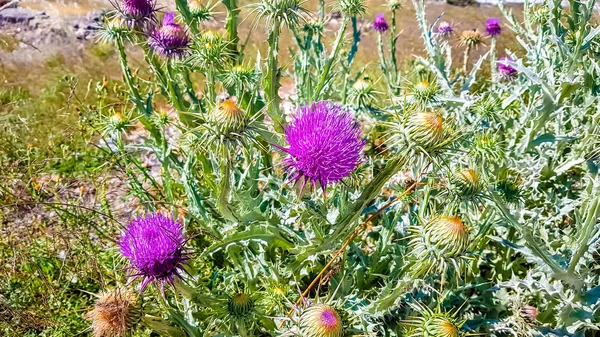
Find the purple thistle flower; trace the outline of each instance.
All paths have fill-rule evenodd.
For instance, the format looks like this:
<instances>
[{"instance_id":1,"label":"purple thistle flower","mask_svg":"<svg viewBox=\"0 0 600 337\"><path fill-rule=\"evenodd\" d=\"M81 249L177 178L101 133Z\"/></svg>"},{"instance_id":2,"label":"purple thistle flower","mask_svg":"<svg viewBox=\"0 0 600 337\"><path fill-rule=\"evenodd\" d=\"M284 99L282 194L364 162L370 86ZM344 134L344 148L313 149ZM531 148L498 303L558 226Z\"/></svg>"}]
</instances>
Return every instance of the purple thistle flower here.
<instances>
[{"instance_id":1,"label":"purple thistle flower","mask_svg":"<svg viewBox=\"0 0 600 337\"><path fill-rule=\"evenodd\" d=\"M514 60L510 58L506 57L505 57L498 59L497 66L498 72L501 77L505 79L509 79L516 76L517 74L517 70L513 67L508 64L508 62L513 62Z\"/></svg>"},{"instance_id":2,"label":"purple thistle flower","mask_svg":"<svg viewBox=\"0 0 600 337\"><path fill-rule=\"evenodd\" d=\"M501 34L502 30L502 29L499 23L499 19L495 18L491 18L486 21L486 32L488 35L493 37Z\"/></svg>"},{"instance_id":3,"label":"purple thistle flower","mask_svg":"<svg viewBox=\"0 0 600 337\"><path fill-rule=\"evenodd\" d=\"M359 164L365 143L361 138L361 130L359 124L355 121L350 112L344 109L341 105L328 101L321 101L300 107L296 113L292 122L285 130L286 137L289 148L278 147L289 155L283 162L290 175L290 180L297 181L303 179L302 190L308 181L315 187L318 182L325 193L327 184L338 182L349 176Z\"/></svg>"},{"instance_id":4,"label":"purple thistle flower","mask_svg":"<svg viewBox=\"0 0 600 337\"><path fill-rule=\"evenodd\" d=\"M445 38L450 36L454 31L453 26L449 23L445 21L442 21L438 26L437 32L439 36L443 37Z\"/></svg>"},{"instance_id":5,"label":"purple thistle flower","mask_svg":"<svg viewBox=\"0 0 600 337\"><path fill-rule=\"evenodd\" d=\"M375 30L382 33L387 31L389 28L389 26L385 18L384 14L380 13L378 14L377 14L374 22L373 25L374 30Z\"/></svg>"},{"instance_id":6,"label":"purple thistle flower","mask_svg":"<svg viewBox=\"0 0 600 337\"><path fill-rule=\"evenodd\" d=\"M184 246L186 241L182 226L179 222L159 213L151 213L139 216L129 223L122 233L118 244L121 249L121 254L128 259L131 265L131 269L136 270L131 279L143 278L140 293L144 290L149 283L154 282L161 285L162 291L166 282L173 284L175 277L182 278L180 272L189 256Z\"/></svg>"},{"instance_id":7,"label":"purple thistle flower","mask_svg":"<svg viewBox=\"0 0 600 337\"><path fill-rule=\"evenodd\" d=\"M175 23L174 16L174 12L169 12L164 15L163 19L162 26L152 32L149 37L149 44L154 51L164 56L169 57L181 58L186 52L189 43L189 39L185 30L179 24Z\"/></svg>"},{"instance_id":8,"label":"purple thistle flower","mask_svg":"<svg viewBox=\"0 0 600 337\"><path fill-rule=\"evenodd\" d=\"M122 0L121 4L117 6L120 11L125 18L129 23L132 26L143 24L151 21L155 21L156 17L155 15L157 11L156 7L156 3L152 0Z\"/></svg>"}]
</instances>

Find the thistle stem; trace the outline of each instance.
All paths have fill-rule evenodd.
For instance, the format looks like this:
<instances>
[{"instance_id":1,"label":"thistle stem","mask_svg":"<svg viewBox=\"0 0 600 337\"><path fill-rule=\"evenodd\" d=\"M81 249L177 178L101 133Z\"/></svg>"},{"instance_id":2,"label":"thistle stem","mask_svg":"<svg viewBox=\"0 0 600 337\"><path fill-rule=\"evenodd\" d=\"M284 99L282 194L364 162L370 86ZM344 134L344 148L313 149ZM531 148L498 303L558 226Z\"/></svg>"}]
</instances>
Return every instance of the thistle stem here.
<instances>
[{"instance_id":1,"label":"thistle stem","mask_svg":"<svg viewBox=\"0 0 600 337\"><path fill-rule=\"evenodd\" d=\"M283 119L281 115L280 104L281 100L278 93L280 86L280 70L278 64L279 38L281 27L281 23L279 19L275 19L273 26L269 34L268 41L269 49L267 58L267 74L264 81L265 94L268 102L267 110L276 130L282 133L283 129Z\"/></svg>"},{"instance_id":2,"label":"thistle stem","mask_svg":"<svg viewBox=\"0 0 600 337\"><path fill-rule=\"evenodd\" d=\"M491 38L490 57L490 68L491 66L490 72L492 80L495 78L496 72L496 38L495 36Z\"/></svg>"},{"instance_id":3,"label":"thistle stem","mask_svg":"<svg viewBox=\"0 0 600 337\"><path fill-rule=\"evenodd\" d=\"M344 19L340 28L334 44L334 47L324 67L319 83L316 88L314 93L313 100L316 101L321 98L322 92L329 79L329 75L332 67L341 49L341 47L346 28L348 23L348 19Z\"/></svg>"},{"instance_id":4,"label":"thistle stem","mask_svg":"<svg viewBox=\"0 0 600 337\"><path fill-rule=\"evenodd\" d=\"M468 72L468 66L469 58L471 50L471 46L467 45L467 46L464 53L463 64L463 70L465 77Z\"/></svg>"}]
</instances>

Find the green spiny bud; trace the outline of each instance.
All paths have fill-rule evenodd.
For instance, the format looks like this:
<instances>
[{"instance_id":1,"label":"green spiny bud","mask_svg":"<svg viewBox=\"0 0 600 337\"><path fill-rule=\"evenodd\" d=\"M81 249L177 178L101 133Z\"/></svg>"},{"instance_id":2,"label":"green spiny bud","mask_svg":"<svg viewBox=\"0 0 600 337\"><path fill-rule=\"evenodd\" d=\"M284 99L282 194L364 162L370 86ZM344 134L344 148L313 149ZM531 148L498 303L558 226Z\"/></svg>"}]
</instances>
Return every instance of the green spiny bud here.
<instances>
[{"instance_id":1,"label":"green spiny bud","mask_svg":"<svg viewBox=\"0 0 600 337\"><path fill-rule=\"evenodd\" d=\"M426 150L434 148L444 140L445 134L443 124L443 117L438 112L428 111L423 112L418 112L409 117L407 124L409 138L419 146Z\"/></svg>"},{"instance_id":2,"label":"green spiny bud","mask_svg":"<svg viewBox=\"0 0 600 337\"><path fill-rule=\"evenodd\" d=\"M550 17L550 10L547 6L541 5L543 6L532 7L532 10L530 16L531 22L534 24L543 25L547 23L549 21Z\"/></svg>"},{"instance_id":3,"label":"green spiny bud","mask_svg":"<svg viewBox=\"0 0 600 337\"><path fill-rule=\"evenodd\" d=\"M501 195L504 200L509 203L519 203L522 199L522 193L520 185L521 185L522 181L520 174L514 170L506 168L503 168L497 175L495 186L496 191L498 191Z\"/></svg>"},{"instance_id":4,"label":"green spiny bud","mask_svg":"<svg viewBox=\"0 0 600 337\"><path fill-rule=\"evenodd\" d=\"M365 0L338 0L335 6L337 10L339 10L344 16L348 18L353 17L360 17L366 13Z\"/></svg>"},{"instance_id":5,"label":"green spiny bud","mask_svg":"<svg viewBox=\"0 0 600 337\"><path fill-rule=\"evenodd\" d=\"M301 335L304 337L340 337L343 335L344 331L342 320L338 312L330 306L323 304L315 304L306 309L301 315L300 320L300 325Z\"/></svg>"},{"instance_id":6,"label":"green spiny bud","mask_svg":"<svg viewBox=\"0 0 600 337\"><path fill-rule=\"evenodd\" d=\"M226 98L219 103L217 107L213 110L212 115L212 119L215 124L222 130L229 132L237 132L241 130L245 127L247 121L246 116L244 111L240 109L232 98Z\"/></svg>"},{"instance_id":7,"label":"green spiny bud","mask_svg":"<svg viewBox=\"0 0 600 337\"><path fill-rule=\"evenodd\" d=\"M483 162L490 160L497 160L501 158L504 152L503 149L503 143L497 134L490 131L483 131L483 132L475 134L471 145L469 149L470 155L476 160Z\"/></svg>"},{"instance_id":8,"label":"green spiny bud","mask_svg":"<svg viewBox=\"0 0 600 337\"><path fill-rule=\"evenodd\" d=\"M255 305L254 301L250 297L250 296L244 293L239 293L234 296L229 298L227 306L227 310L230 315L236 317L245 317L249 315L254 311Z\"/></svg>"},{"instance_id":9,"label":"green spiny bud","mask_svg":"<svg viewBox=\"0 0 600 337\"><path fill-rule=\"evenodd\" d=\"M466 252L470 244L470 234L468 229L459 217L455 216L441 216L434 219L425 225L426 238L442 255L449 256L460 255Z\"/></svg>"},{"instance_id":10,"label":"green spiny bud","mask_svg":"<svg viewBox=\"0 0 600 337\"><path fill-rule=\"evenodd\" d=\"M392 11L397 10L403 9L402 8L402 4L400 0L391 0L389 2L388 0L388 5Z\"/></svg>"},{"instance_id":11,"label":"green spiny bud","mask_svg":"<svg viewBox=\"0 0 600 337\"><path fill-rule=\"evenodd\" d=\"M484 186L480 179L479 175L472 169L466 169L455 173L451 178L451 188L456 195L462 198L471 198L476 196L483 191Z\"/></svg>"},{"instance_id":12,"label":"green spiny bud","mask_svg":"<svg viewBox=\"0 0 600 337\"><path fill-rule=\"evenodd\" d=\"M442 337L460 337L460 331L457 325L450 319L446 317L436 315L425 321L422 328L423 332L423 336Z\"/></svg>"},{"instance_id":13,"label":"green spiny bud","mask_svg":"<svg viewBox=\"0 0 600 337\"><path fill-rule=\"evenodd\" d=\"M425 103L435 101L435 98L439 92L439 88L435 82L433 84L426 80L424 80L412 86L413 96L417 102Z\"/></svg>"}]
</instances>

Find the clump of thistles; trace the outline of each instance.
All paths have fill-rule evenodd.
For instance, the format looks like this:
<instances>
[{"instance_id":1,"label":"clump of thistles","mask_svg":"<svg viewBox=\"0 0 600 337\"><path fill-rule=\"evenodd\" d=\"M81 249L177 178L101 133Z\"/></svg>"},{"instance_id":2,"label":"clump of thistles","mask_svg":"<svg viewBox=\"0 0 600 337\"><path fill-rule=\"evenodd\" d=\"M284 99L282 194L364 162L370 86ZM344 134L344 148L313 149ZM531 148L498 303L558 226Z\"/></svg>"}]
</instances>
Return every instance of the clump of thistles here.
<instances>
[{"instance_id":1,"label":"clump of thistles","mask_svg":"<svg viewBox=\"0 0 600 337\"><path fill-rule=\"evenodd\" d=\"M447 38L452 35L454 31L453 26L449 23L445 21L443 21L438 25L437 34L439 36L445 38Z\"/></svg>"},{"instance_id":2,"label":"clump of thistles","mask_svg":"<svg viewBox=\"0 0 600 337\"><path fill-rule=\"evenodd\" d=\"M374 30L375 30L382 33L387 31L389 28L389 26L385 18L384 14L380 13L378 14L377 14L374 22L373 25Z\"/></svg>"},{"instance_id":3,"label":"clump of thistles","mask_svg":"<svg viewBox=\"0 0 600 337\"><path fill-rule=\"evenodd\" d=\"M117 289L113 291L103 293L99 295L93 310L87 313L85 318L91 321L91 326L93 337L123 337L128 336L138 323L141 317L141 302L137 296L131 292Z\"/></svg>"},{"instance_id":4,"label":"clump of thistles","mask_svg":"<svg viewBox=\"0 0 600 337\"><path fill-rule=\"evenodd\" d=\"M509 66L509 62L514 62L514 60L510 58L506 57L505 57L498 59L497 65L498 75L504 80L508 80L513 78L517 76L518 72L515 68L510 65Z\"/></svg>"},{"instance_id":5,"label":"clump of thistles","mask_svg":"<svg viewBox=\"0 0 600 337\"><path fill-rule=\"evenodd\" d=\"M327 101L321 101L300 107L295 114L291 123L284 131L289 148L277 147L288 154L283 163L290 175L289 179L293 181L301 181L303 189L306 183L310 183L315 187L318 182L324 193L328 184L336 183L349 176L359 164L365 143L361 138L361 130L351 113L338 104Z\"/></svg>"},{"instance_id":6,"label":"clump of thistles","mask_svg":"<svg viewBox=\"0 0 600 337\"><path fill-rule=\"evenodd\" d=\"M162 25L154 30L149 37L149 46L157 53L168 58L180 58L184 56L187 51L189 40L186 30L181 26L175 22L175 16L174 12L164 14Z\"/></svg>"},{"instance_id":7,"label":"clump of thistles","mask_svg":"<svg viewBox=\"0 0 600 337\"><path fill-rule=\"evenodd\" d=\"M304 337L341 337L344 332L344 327L340 315L330 306L323 304L314 304L306 309L300 316L300 325L301 335Z\"/></svg>"},{"instance_id":8,"label":"clump of thistles","mask_svg":"<svg viewBox=\"0 0 600 337\"><path fill-rule=\"evenodd\" d=\"M499 23L499 19L495 18L491 18L486 21L486 31L487 35L494 37L501 34L502 30L502 29Z\"/></svg>"},{"instance_id":9,"label":"clump of thistles","mask_svg":"<svg viewBox=\"0 0 600 337\"><path fill-rule=\"evenodd\" d=\"M189 258L185 245L186 241L181 223L160 213L151 213L137 217L129 223L122 233L118 244L121 249L121 254L128 259L134 272L130 277L142 279L141 292L152 282L160 285L163 293L165 282L172 284L176 278L182 278L181 273L184 269L184 265Z\"/></svg>"}]
</instances>

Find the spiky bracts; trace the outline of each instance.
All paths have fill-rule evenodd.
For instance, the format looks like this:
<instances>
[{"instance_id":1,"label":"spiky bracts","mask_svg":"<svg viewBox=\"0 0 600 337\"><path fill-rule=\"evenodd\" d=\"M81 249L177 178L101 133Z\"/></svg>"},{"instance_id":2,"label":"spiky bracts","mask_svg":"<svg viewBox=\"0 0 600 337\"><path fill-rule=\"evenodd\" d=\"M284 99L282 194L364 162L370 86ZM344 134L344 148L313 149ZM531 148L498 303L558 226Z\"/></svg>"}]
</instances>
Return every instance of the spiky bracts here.
<instances>
[{"instance_id":1,"label":"spiky bracts","mask_svg":"<svg viewBox=\"0 0 600 337\"><path fill-rule=\"evenodd\" d=\"M483 35L480 31L476 29L471 29L473 30L466 30L462 32L460 38L459 42L461 46L471 49L475 48L480 45L483 41L484 36Z\"/></svg>"},{"instance_id":2,"label":"spiky bracts","mask_svg":"<svg viewBox=\"0 0 600 337\"><path fill-rule=\"evenodd\" d=\"M376 31L381 33L386 32L389 28L389 26L385 18L384 14L380 13L378 15L377 13L375 20L373 24L373 29Z\"/></svg>"},{"instance_id":3,"label":"spiky bracts","mask_svg":"<svg viewBox=\"0 0 600 337\"><path fill-rule=\"evenodd\" d=\"M303 311L300 317L300 329L302 337L341 337L344 332L344 328L341 317L334 308L325 304L314 304Z\"/></svg>"},{"instance_id":4,"label":"spiky bracts","mask_svg":"<svg viewBox=\"0 0 600 337\"><path fill-rule=\"evenodd\" d=\"M175 16L174 12L164 14L162 26L154 30L149 37L149 46L157 53L168 58L182 58L187 52L189 41L186 30L181 26L175 22Z\"/></svg>"},{"instance_id":5,"label":"spiky bracts","mask_svg":"<svg viewBox=\"0 0 600 337\"><path fill-rule=\"evenodd\" d=\"M450 179L450 188L454 195L458 198L464 200L470 200L475 198L483 192L484 186L479 174L473 169L467 169L458 171L453 174Z\"/></svg>"},{"instance_id":6,"label":"spiky bracts","mask_svg":"<svg viewBox=\"0 0 600 337\"><path fill-rule=\"evenodd\" d=\"M288 154L283 163L290 175L289 179L295 181L301 181L303 187L308 183L316 187L318 183L324 192L328 184L336 183L347 177L353 172L360 162L365 142L361 138L361 130L351 113L338 104L328 101L321 101L300 107L294 116L293 120L285 130L286 139L289 144L288 148L278 147Z\"/></svg>"},{"instance_id":7,"label":"spiky bracts","mask_svg":"<svg viewBox=\"0 0 600 337\"><path fill-rule=\"evenodd\" d=\"M113 3L115 6L119 15L125 20L130 28L145 29L151 23L156 22L156 17L157 9L155 0L123 0L118 2Z\"/></svg>"},{"instance_id":8,"label":"spiky bracts","mask_svg":"<svg viewBox=\"0 0 600 337\"><path fill-rule=\"evenodd\" d=\"M444 215L432 219L421 226L414 226L410 228L411 234L411 240L409 244L414 260L413 265L411 269L414 276L422 276L431 273L439 273L445 275L449 268L456 270L461 270L465 261L467 258L466 254L471 242L469 229L458 216L448 216Z\"/></svg>"},{"instance_id":9,"label":"spiky bracts","mask_svg":"<svg viewBox=\"0 0 600 337\"><path fill-rule=\"evenodd\" d=\"M243 129L247 122L246 115L244 111L239 108L234 100L230 97L222 100L215 108L212 113L212 119L213 121L219 129L225 132L237 132Z\"/></svg>"},{"instance_id":10,"label":"spiky bracts","mask_svg":"<svg viewBox=\"0 0 600 337\"><path fill-rule=\"evenodd\" d=\"M255 301L251 298L249 294L243 293L239 293L229 298L227 305L227 310L228 314L234 317L239 318L243 318L252 315L253 311L255 307Z\"/></svg>"},{"instance_id":11,"label":"spiky bracts","mask_svg":"<svg viewBox=\"0 0 600 337\"><path fill-rule=\"evenodd\" d=\"M142 303L140 298L130 291L122 289L116 289L116 290L105 292L99 295L94 308L86 314L85 318L91 321L91 326L93 337L124 337L130 335L141 318L142 312Z\"/></svg>"},{"instance_id":12,"label":"spiky bracts","mask_svg":"<svg viewBox=\"0 0 600 337\"><path fill-rule=\"evenodd\" d=\"M444 120L441 114L435 111L421 111L423 112L418 112L410 116L407 122L407 129L410 140L426 151L434 149L438 147L443 142L446 137L443 124Z\"/></svg>"},{"instance_id":13,"label":"spiky bracts","mask_svg":"<svg viewBox=\"0 0 600 337\"><path fill-rule=\"evenodd\" d=\"M520 310L520 315L526 322L531 323L535 322L537 318L538 314L538 311L536 307L528 305L524 305Z\"/></svg>"},{"instance_id":14,"label":"spiky bracts","mask_svg":"<svg viewBox=\"0 0 600 337\"><path fill-rule=\"evenodd\" d=\"M443 38L447 38L451 36L454 32L454 28L453 28L452 24L449 23L445 21L442 21L438 26L437 31L437 35Z\"/></svg>"},{"instance_id":15,"label":"spiky bracts","mask_svg":"<svg viewBox=\"0 0 600 337\"><path fill-rule=\"evenodd\" d=\"M141 292L152 282L158 283L163 291L165 283L173 283L176 278L182 278L181 273L189 256L185 247L186 240L183 231L182 225L177 221L160 213L149 213L138 217L129 223L122 233L118 244L121 249L121 254L129 260L133 271L132 278L142 278Z\"/></svg>"}]
</instances>

